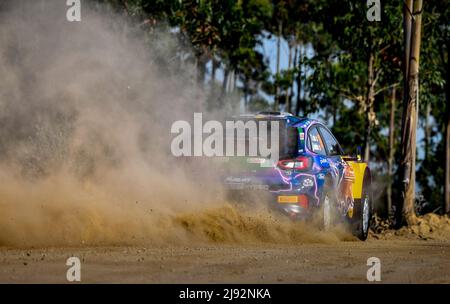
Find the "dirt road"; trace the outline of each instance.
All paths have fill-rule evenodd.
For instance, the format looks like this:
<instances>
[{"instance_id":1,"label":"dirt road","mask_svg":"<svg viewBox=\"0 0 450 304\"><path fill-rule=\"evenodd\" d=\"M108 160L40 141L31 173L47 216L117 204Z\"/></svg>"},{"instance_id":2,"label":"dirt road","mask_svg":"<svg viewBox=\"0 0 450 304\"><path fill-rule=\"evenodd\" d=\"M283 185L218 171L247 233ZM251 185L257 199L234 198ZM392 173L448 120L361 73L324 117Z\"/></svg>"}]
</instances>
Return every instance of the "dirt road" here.
<instances>
[{"instance_id":1,"label":"dirt road","mask_svg":"<svg viewBox=\"0 0 450 304\"><path fill-rule=\"evenodd\" d=\"M398 240L380 240L370 239L366 242L341 242L337 244L308 244L292 246L286 245L220 245L208 244L190 247L178 246L148 248L144 247L100 247L39 249L21 250L4 248L0 250L0 282L49 283L66 283L66 259L71 256L78 256L81 261L81 280L85 283L107 282L122 283L283 283L329 282L334 283L366 283L367 258L374 256L381 260L382 282L389 283L450 283L450 241Z\"/></svg>"}]
</instances>

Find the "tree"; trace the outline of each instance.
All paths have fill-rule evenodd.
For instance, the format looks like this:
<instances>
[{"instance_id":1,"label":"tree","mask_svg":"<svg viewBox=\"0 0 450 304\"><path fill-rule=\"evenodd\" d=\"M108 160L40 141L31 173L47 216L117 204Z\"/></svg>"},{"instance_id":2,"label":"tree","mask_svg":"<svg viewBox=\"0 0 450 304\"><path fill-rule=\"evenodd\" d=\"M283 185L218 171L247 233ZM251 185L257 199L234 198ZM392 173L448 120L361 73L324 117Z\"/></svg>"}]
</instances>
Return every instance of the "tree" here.
<instances>
[{"instance_id":1,"label":"tree","mask_svg":"<svg viewBox=\"0 0 450 304\"><path fill-rule=\"evenodd\" d=\"M375 100L377 96L392 87L393 83L388 83L391 79L390 75L397 72L398 68L394 62L385 59L387 54L396 54L400 40L394 33L400 25L400 20L397 14L399 7L398 3L392 1L383 5L383 22L370 22L365 19L367 7L365 3L346 3L331 0L331 1L317 1L318 19L326 32L339 49L324 60L319 58L319 65L327 71L328 84L331 88L329 98L335 103L337 94L346 100L350 100L356 104L359 113L365 115L365 123L363 139L364 151L364 158L369 160L372 141L372 133L378 122L375 110ZM350 74L339 78L350 80L346 83L339 82L331 78L333 74L330 70L337 60L344 66L341 74L346 73ZM335 113L336 104L331 103L332 113Z\"/></svg>"},{"instance_id":2,"label":"tree","mask_svg":"<svg viewBox=\"0 0 450 304\"><path fill-rule=\"evenodd\" d=\"M396 89L395 85L392 89L390 103L389 127L389 141L388 170L387 174L388 174L389 179L387 187L387 211L388 217L391 213L392 209L392 181L393 167L395 147L394 140L395 142L395 121L396 99Z\"/></svg>"},{"instance_id":3,"label":"tree","mask_svg":"<svg viewBox=\"0 0 450 304\"><path fill-rule=\"evenodd\" d=\"M445 196L447 192L445 188L446 166L446 154L449 150L446 140L446 129L448 125L448 84L448 70L449 66L448 55L448 50L450 46L450 26L448 22L450 15L450 3L446 1L434 1L427 4L423 12L423 30L424 38L421 42L420 90L419 121L425 132L424 144L425 148L424 158L420 159L423 153L418 153L418 167L416 177L417 183L420 187L421 194L425 199L425 209L417 210L422 213L429 212L445 212L446 201Z\"/></svg>"},{"instance_id":4,"label":"tree","mask_svg":"<svg viewBox=\"0 0 450 304\"><path fill-rule=\"evenodd\" d=\"M242 84L242 88L244 95L245 104L247 109L253 95L257 94L261 83L265 83L269 76L268 67L268 63L261 52L257 48L261 43L263 29L272 16L272 8L271 3L267 0L250 0L246 1L226 1L220 2L223 7L220 9L224 12L223 19L219 27L222 39L219 45L219 52L224 62L225 70L225 74L223 86L223 95L225 92L226 82L229 75L235 73L229 71L234 71ZM225 3L229 3L230 7L224 7Z\"/></svg>"},{"instance_id":5,"label":"tree","mask_svg":"<svg viewBox=\"0 0 450 304\"><path fill-rule=\"evenodd\" d=\"M397 211L397 216L398 224L405 221L409 225L416 223L415 204L415 196L416 144L417 114L419 99L419 66L420 52L421 32L422 0L408 0L405 4L404 11L405 33L405 77L402 125L402 132L400 170L402 185L402 208Z\"/></svg>"},{"instance_id":6,"label":"tree","mask_svg":"<svg viewBox=\"0 0 450 304\"><path fill-rule=\"evenodd\" d=\"M284 23L288 20L288 16L286 6L286 1L282 0L273 1L274 13L273 12L272 20L268 27L269 31L273 33L277 36L276 67L276 71L274 83L275 89L274 103L273 107L274 111L279 111L280 95L280 77L281 79L280 70L281 42L282 37L283 39L283 29Z\"/></svg>"}]
</instances>

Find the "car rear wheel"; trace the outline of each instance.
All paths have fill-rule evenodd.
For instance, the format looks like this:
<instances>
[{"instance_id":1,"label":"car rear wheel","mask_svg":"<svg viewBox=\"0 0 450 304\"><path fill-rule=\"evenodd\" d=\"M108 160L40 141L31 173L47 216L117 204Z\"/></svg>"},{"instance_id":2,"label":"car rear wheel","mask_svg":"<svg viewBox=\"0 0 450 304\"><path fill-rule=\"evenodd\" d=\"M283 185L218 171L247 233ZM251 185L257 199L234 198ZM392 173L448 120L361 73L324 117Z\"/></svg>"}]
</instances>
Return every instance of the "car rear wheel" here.
<instances>
[{"instance_id":1,"label":"car rear wheel","mask_svg":"<svg viewBox=\"0 0 450 304\"><path fill-rule=\"evenodd\" d=\"M324 197L323 204L323 211L322 209L323 215L323 221L322 226L325 231L329 231L330 230L332 225L331 220L331 215L330 198L328 194Z\"/></svg>"},{"instance_id":2,"label":"car rear wheel","mask_svg":"<svg viewBox=\"0 0 450 304\"><path fill-rule=\"evenodd\" d=\"M320 204L319 215L319 226L322 230L326 231L330 231L333 227L335 223L335 218L336 214L335 210L336 206L335 193L332 187L330 182L327 181L324 187Z\"/></svg>"}]
</instances>

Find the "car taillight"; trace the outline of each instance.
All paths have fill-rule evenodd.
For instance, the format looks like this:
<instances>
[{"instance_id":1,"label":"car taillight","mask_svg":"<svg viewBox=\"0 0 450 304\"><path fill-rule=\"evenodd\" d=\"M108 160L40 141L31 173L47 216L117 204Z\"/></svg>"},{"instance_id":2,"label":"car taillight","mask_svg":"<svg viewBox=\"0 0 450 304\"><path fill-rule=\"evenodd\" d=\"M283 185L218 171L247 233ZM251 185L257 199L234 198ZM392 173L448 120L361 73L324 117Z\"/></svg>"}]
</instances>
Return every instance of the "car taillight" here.
<instances>
[{"instance_id":1,"label":"car taillight","mask_svg":"<svg viewBox=\"0 0 450 304\"><path fill-rule=\"evenodd\" d=\"M299 157L295 159L282 160L278 162L278 167L284 170L288 170L292 169L297 170L305 170L309 168L311 163L310 159L307 157Z\"/></svg>"},{"instance_id":2,"label":"car taillight","mask_svg":"<svg viewBox=\"0 0 450 304\"><path fill-rule=\"evenodd\" d=\"M305 195L299 195L298 198L298 202L299 206L301 206L303 208L307 209L309 204L308 199L309 198Z\"/></svg>"}]
</instances>

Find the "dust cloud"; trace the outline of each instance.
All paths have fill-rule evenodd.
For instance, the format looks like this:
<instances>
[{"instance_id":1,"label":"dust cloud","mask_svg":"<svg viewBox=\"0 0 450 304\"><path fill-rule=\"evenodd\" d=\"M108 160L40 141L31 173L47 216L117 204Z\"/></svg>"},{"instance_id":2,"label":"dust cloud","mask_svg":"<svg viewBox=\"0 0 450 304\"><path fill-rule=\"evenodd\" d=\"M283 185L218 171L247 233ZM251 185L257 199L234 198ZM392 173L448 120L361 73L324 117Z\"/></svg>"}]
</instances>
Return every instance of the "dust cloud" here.
<instances>
[{"instance_id":1,"label":"dust cloud","mask_svg":"<svg viewBox=\"0 0 450 304\"><path fill-rule=\"evenodd\" d=\"M356 239L347 231L345 226L338 225L331 231L319 231L316 226L309 223L297 221L293 221L286 217L278 214L268 212L267 210L257 210L251 213L241 210L235 206L228 204L220 208L207 209L200 214L180 214L176 216L176 222L182 225L188 233L189 236L200 241L206 239L218 243L232 243L251 244L262 243L285 244L322 243L336 243L340 241L355 241Z\"/></svg>"},{"instance_id":2,"label":"dust cloud","mask_svg":"<svg viewBox=\"0 0 450 304\"><path fill-rule=\"evenodd\" d=\"M65 1L5 1L0 7L0 246L28 247L33 246L70 246L151 243L190 243L194 240L222 242L295 242L313 241L300 227L265 216L240 214L240 210L226 202L224 191L215 181L214 169L172 157L170 151L170 126L176 119L189 119L193 112L205 109L204 95L194 82L195 66L188 61L184 66L174 66L173 56L187 53L174 36L162 31L151 36L143 29L130 24L120 15L100 5L82 2L82 22L67 22ZM342 239L339 235L314 238L325 241Z\"/></svg>"}]
</instances>

